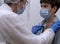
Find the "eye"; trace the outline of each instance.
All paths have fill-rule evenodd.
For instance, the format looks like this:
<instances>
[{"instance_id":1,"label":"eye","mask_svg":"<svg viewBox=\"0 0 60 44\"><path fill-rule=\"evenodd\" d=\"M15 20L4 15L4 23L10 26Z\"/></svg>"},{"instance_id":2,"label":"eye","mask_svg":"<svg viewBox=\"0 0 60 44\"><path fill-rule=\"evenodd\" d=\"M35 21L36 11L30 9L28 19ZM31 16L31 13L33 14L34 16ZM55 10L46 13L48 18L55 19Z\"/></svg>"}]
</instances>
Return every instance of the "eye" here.
<instances>
[{"instance_id":1,"label":"eye","mask_svg":"<svg viewBox=\"0 0 60 44\"><path fill-rule=\"evenodd\" d=\"M47 8L49 6L47 5L41 5L42 8Z\"/></svg>"},{"instance_id":2,"label":"eye","mask_svg":"<svg viewBox=\"0 0 60 44\"><path fill-rule=\"evenodd\" d=\"M46 8L49 6L45 5L43 6Z\"/></svg>"}]
</instances>

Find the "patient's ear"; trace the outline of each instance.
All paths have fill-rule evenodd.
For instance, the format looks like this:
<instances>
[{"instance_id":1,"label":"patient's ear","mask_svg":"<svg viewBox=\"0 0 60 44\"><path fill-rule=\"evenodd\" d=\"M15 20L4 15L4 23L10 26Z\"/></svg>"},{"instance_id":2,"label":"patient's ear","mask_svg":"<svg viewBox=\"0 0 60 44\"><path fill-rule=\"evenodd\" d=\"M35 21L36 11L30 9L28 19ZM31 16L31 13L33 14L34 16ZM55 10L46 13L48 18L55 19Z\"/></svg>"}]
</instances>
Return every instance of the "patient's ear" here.
<instances>
[{"instance_id":1,"label":"patient's ear","mask_svg":"<svg viewBox=\"0 0 60 44\"><path fill-rule=\"evenodd\" d=\"M57 7L56 5L53 9L54 13L55 11L56 13Z\"/></svg>"}]
</instances>

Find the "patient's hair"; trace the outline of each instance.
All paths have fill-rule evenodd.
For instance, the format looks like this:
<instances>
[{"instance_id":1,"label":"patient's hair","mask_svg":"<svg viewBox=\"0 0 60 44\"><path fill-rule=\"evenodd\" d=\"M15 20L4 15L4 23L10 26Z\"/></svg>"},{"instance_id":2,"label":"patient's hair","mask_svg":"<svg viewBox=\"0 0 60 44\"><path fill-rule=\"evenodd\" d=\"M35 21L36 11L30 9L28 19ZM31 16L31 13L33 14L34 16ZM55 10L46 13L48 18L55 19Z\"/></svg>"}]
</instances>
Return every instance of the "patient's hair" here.
<instances>
[{"instance_id":1,"label":"patient's hair","mask_svg":"<svg viewBox=\"0 0 60 44\"><path fill-rule=\"evenodd\" d=\"M57 6L57 10L56 11L60 8L60 0L40 0L40 3L46 3L51 5L51 7L53 7Z\"/></svg>"}]
</instances>

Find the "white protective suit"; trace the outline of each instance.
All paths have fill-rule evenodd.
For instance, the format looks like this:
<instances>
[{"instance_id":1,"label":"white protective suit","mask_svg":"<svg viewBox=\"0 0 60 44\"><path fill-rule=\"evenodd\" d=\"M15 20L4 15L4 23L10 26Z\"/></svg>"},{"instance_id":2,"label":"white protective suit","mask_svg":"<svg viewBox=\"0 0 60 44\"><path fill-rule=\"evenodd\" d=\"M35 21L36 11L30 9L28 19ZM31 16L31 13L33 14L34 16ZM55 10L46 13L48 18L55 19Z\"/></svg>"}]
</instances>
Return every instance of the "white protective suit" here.
<instances>
[{"instance_id":1,"label":"white protective suit","mask_svg":"<svg viewBox=\"0 0 60 44\"><path fill-rule=\"evenodd\" d=\"M12 9L6 4L2 4L0 7L0 34L1 34L3 38L6 43L7 44L50 44L51 43L54 36L55 35L52 29L48 28L50 29L48 29L43 33L38 36L32 34L30 30L28 30L30 29L26 27L24 22L16 13L12 12Z\"/></svg>"}]
</instances>

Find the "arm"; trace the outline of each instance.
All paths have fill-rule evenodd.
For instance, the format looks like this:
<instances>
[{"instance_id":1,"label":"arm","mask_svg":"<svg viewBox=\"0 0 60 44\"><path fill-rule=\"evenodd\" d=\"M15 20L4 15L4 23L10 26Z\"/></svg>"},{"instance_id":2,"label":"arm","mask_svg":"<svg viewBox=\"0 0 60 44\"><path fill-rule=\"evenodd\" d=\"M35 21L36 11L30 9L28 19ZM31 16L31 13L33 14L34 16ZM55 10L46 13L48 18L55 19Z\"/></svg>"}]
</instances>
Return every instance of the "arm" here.
<instances>
[{"instance_id":1,"label":"arm","mask_svg":"<svg viewBox=\"0 0 60 44\"><path fill-rule=\"evenodd\" d=\"M47 43L47 40L49 42L53 40L50 40L54 37L54 33L53 30L47 29L45 32L38 36L33 35L24 25L21 24L23 24L19 17L17 16L18 17L14 16L16 17L11 16L7 17L9 16L5 17L4 17L0 19L0 26L1 24L0 28L0 32L6 41L8 41L18 44L43 44Z\"/></svg>"}]
</instances>

